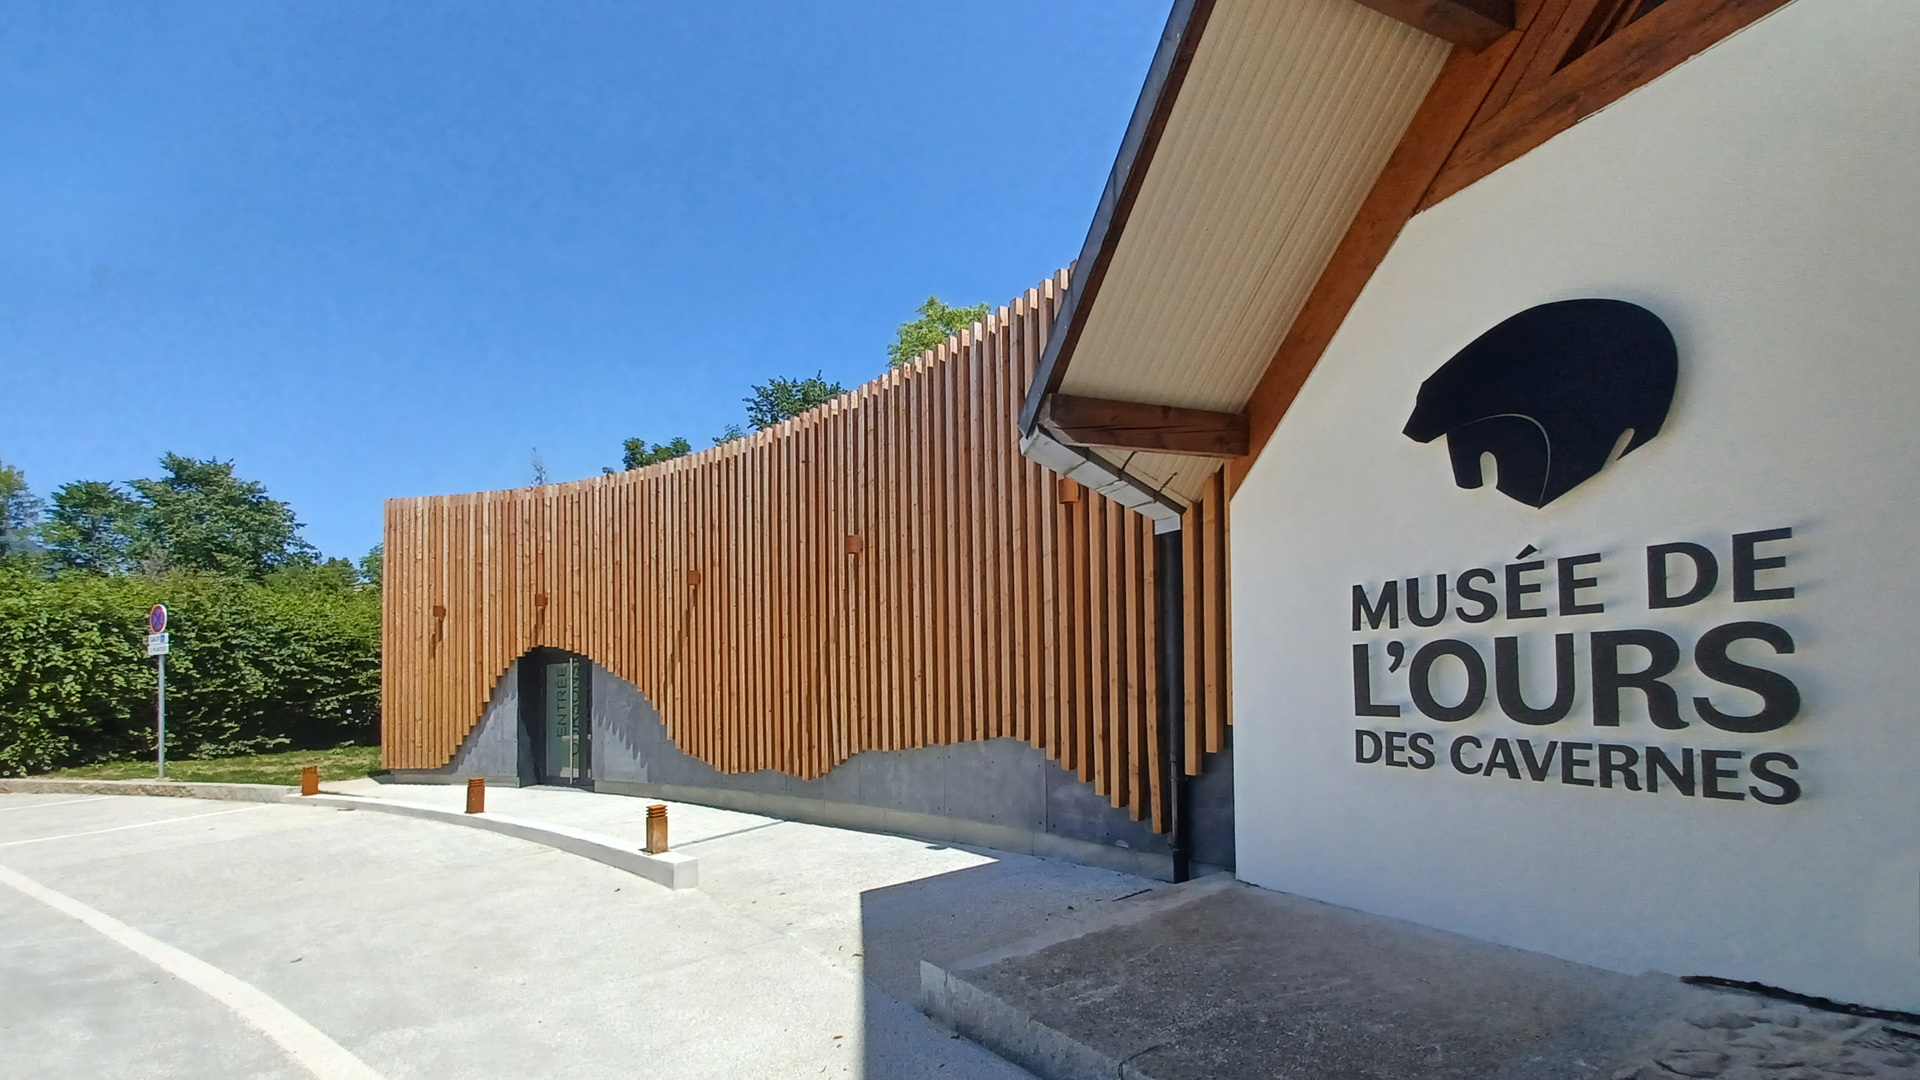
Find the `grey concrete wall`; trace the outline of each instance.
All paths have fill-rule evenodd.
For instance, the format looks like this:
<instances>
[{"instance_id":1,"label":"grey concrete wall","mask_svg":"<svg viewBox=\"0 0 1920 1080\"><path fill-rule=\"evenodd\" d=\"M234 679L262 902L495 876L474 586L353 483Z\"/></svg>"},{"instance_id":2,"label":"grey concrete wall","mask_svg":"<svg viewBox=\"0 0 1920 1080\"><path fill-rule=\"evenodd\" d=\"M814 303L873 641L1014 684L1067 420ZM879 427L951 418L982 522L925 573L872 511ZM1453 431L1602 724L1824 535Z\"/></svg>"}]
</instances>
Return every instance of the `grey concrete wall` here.
<instances>
[{"instance_id":1,"label":"grey concrete wall","mask_svg":"<svg viewBox=\"0 0 1920 1080\"><path fill-rule=\"evenodd\" d=\"M1236 864L1235 841L1235 802L1232 727L1225 729L1220 751L1204 755L1204 769L1201 775L1190 779L1190 809L1192 816L1193 860L1232 869Z\"/></svg>"},{"instance_id":2,"label":"grey concrete wall","mask_svg":"<svg viewBox=\"0 0 1920 1080\"><path fill-rule=\"evenodd\" d=\"M1167 854L1167 838L1135 820L1037 750L1015 739L998 739L899 751L870 751L857 754L819 779L803 780L773 770L727 775L679 749L668 736L655 708L634 685L592 664L586 702L591 720L590 765L595 782L648 785L745 793L876 809L901 815L893 820L919 823L941 818L992 827L972 833L988 846L1007 846L991 839L1025 832L1158 857ZM399 778L425 781L484 776L492 783L534 783L536 759L532 739L540 702L521 700L540 691L533 665L516 661L500 679L479 722L445 769L407 772ZM1230 746L1207 758L1205 773L1192 784L1194 861L1229 869L1234 866L1233 775Z\"/></svg>"},{"instance_id":3,"label":"grey concrete wall","mask_svg":"<svg viewBox=\"0 0 1920 1080\"><path fill-rule=\"evenodd\" d=\"M984 823L1157 855L1167 853L1166 836L1154 834L1147 823L1134 820L1036 749L1016 739L998 739L908 750L860 752L819 779L803 780L773 770L727 775L674 746L651 703L633 685L594 665L591 699L594 780L732 790L849 804ZM1206 772L1193 786L1195 861L1230 868L1234 865L1231 750L1208 756Z\"/></svg>"}]
</instances>

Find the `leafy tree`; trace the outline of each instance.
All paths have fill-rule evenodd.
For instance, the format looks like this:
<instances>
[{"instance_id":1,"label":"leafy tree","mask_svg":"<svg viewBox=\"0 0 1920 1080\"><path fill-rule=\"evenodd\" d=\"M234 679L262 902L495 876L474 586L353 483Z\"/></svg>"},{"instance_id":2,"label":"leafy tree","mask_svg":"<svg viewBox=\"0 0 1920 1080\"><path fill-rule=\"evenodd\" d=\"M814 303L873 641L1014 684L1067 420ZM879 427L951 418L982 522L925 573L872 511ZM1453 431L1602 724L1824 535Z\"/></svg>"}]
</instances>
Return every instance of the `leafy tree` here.
<instances>
[{"instance_id":1,"label":"leafy tree","mask_svg":"<svg viewBox=\"0 0 1920 1080\"><path fill-rule=\"evenodd\" d=\"M300 536L300 525L288 504L269 498L263 485L235 477L231 461L203 460L167 453L160 460L166 475L158 479L130 481L141 502L131 555L150 569L175 568L256 579L281 566L312 564L317 551Z\"/></svg>"},{"instance_id":2,"label":"leafy tree","mask_svg":"<svg viewBox=\"0 0 1920 1080\"><path fill-rule=\"evenodd\" d=\"M41 501L33 495L22 470L0 461L0 560L19 562L30 560L34 550L33 529L42 509Z\"/></svg>"},{"instance_id":3,"label":"leafy tree","mask_svg":"<svg viewBox=\"0 0 1920 1080\"><path fill-rule=\"evenodd\" d=\"M747 433L739 424L727 424L721 434L713 438L713 444L717 446L744 437Z\"/></svg>"},{"instance_id":4,"label":"leafy tree","mask_svg":"<svg viewBox=\"0 0 1920 1080\"><path fill-rule=\"evenodd\" d=\"M357 588L361 583L360 575L353 561L342 557L330 558L315 568L315 572L331 580L339 589L346 590Z\"/></svg>"},{"instance_id":5,"label":"leafy tree","mask_svg":"<svg viewBox=\"0 0 1920 1080\"><path fill-rule=\"evenodd\" d=\"M358 567L360 579L377 591L382 587L383 577L383 562L384 544L375 544L359 562Z\"/></svg>"},{"instance_id":6,"label":"leafy tree","mask_svg":"<svg viewBox=\"0 0 1920 1080\"><path fill-rule=\"evenodd\" d=\"M631 438L625 440L623 446L623 466L625 470L633 470L689 454L693 448L685 437L676 437L671 442L658 444L649 447L643 439Z\"/></svg>"},{"instance_id":7,"label":"leafy tree","mask_svg":"<svg viewBox=\"0 0 1920 1080\"><path fill-rule=\"evenodd\" d=\"M357 589L361 583L359 572L351 560L335 557L320 563L289 564L274 569L262 579L265 583L281 590L315 590L327 592L343 592Z\"/></svg>"},{"instance_id":8,"label":"leafy tree","mask_svg":"<svg viewBox=\"0 0 1920 1080\"><path fill-rule=\"evenodd\" d=\"M932 295L918 309L920 318L901 324L897 332L897 341L888 348L890 367L896 367L909 363L927 350L940 344L959 331L985 318L989 306L984 303L967 307L950 307Z\"/></svg>"},{"instance_id":9,"label":"leafy tree","mask_svg":"<svg viewBox=\"0 0 1920 1080\"><path fill-rule=\"evenodd\" d=\"M747 404L749 421L758 432L799 415L844 393L844 389L839 383L827 383L820 374L813 377L805 379L774 378L764 385L752 385L750 396L742 400Z\"/></svg>"},{"instance_id":10,"label":"leafy tree","mask_svg":"<svg viewBox=\"0 0 1920 1080\"><path fill-rule=\"evenodd\" d=\"M140 503L110 482L80 481L64 485L55 491L51 509L37 531L54 568L106 574L127 572L134 567L133 553L141 509Z\"/></svg>"}]
</instances>

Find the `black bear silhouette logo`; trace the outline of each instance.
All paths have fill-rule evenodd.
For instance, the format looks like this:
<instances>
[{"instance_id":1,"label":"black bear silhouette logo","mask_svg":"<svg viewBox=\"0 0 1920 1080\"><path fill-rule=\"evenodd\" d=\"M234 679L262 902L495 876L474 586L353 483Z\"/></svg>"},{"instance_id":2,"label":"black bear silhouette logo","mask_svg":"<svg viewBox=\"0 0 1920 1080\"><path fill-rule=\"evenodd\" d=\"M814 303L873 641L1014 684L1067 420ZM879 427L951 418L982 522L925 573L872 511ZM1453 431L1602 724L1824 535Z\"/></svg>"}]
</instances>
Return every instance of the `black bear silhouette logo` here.
<instances>
[{"instance_id":1,"label":"black bear silhouette logo","mask_svg":"<svg viewBox=\"0 0 1920 1080\"><path fill-rule=\"evenodd\" d=\"M1492 453L1497 464L1497 490L1523 504L1541 508L1602 470L1623 432L1633 431L1622 457L1657 436L1670 408L1677 380L1677 352L1672 334L1658 316L1637 304L1611 299L1579 299L1539 305L1511 317L1474 340L1424 381L1403 434L1423 444L1445 435L1457 486L1470 489L1482 486L1481 454Z\"/></svg>"}]
</instances>

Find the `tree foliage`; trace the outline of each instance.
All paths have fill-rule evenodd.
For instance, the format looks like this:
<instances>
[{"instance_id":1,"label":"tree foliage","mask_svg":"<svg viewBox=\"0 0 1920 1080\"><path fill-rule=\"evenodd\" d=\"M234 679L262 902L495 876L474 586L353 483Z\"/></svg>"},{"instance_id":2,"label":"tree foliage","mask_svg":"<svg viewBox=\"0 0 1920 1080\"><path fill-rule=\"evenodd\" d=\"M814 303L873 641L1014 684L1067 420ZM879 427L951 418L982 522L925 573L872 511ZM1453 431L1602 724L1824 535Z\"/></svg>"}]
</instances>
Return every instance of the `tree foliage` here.
<instances>
[{"instance_id":1,"label":"tree foliage","mask_svg":"<svg viewBox=\"0 0 1920 1080\"><path fill-rule=\"evenodd\" d=\"M157 479L135 480L129 484L140 498L133 554L142 565L257 578L280 567L312 563L317 553L299 534L299 524L287 503L269 498L261 483L236 478L231 461L203 460L167 453L160 460L165 475Z\"/></svg>"},{"instance_id":2,"label":"tree foliage","mask_svg":"<svg viewBox=\"0 0 1920 1080\"><path fill-rule=\"evenodd\" d=\"M77 481L58 488L38 532L48 556L56 567L93 573L122 573L134 568L133 552L140 527L140 503L111 482Z\"/></svg>"},{"instance_id":3,"label":"tree foliage","mask_svg":"<svg viewBox=\"0 0 1920 1080\"><path fill-rule=\"evenodd\" d=\"M689 454L693 448L685 437L677 437L669 442L650 446L641 438L630 438L625 440L623 446L623 469L633 470Z\"/></svg>"},{"instance_id":4,"label":"tree foliage","mask_svg":"<svg viewBox=\"0 0 1920 1080\"><path fill-rule=\"evenodd\" d=\"M909 363L927 350L937 346L959 331L985 318L988 311L986 303L965 307L950 307L932 295L918 309L919 318L900 325L897 331L897 341L888 348L890 367L896 367Z\"/></svg>"},{"instance_id":5,"label":"tree foliage","mask_svg":"<svg viewBox=\"0 0 1920 1080\"><path fill-rule=\"evenodd\" d=\"M227 575L256 580L281 569L314 566L318 552L300 536L300 524L287 503L270 498L261 483L236 477L232 461L204 460L168 453L161 458L163 473L159 478L130 480L124 488L112 482L79 481L57 488L52 506L35 529L50 570L116 574L138 569L154 574L175 570Z\"/></svg>"},{"instance_id":6,"label":"tree foliage","mask_svg":"<svg viewBox=\"0 0 1920 1080\"><path fill-rule=\"evenodd\" d=\"M284 568L259 581L199 573L42 576L0 567L0 776L120 758L150 756L154 750L154 664L144 657L145 614L153 603L168 604L172 652L168 657L168 756L190 757L329 747L377 739L379 718L380 600L377 591L349 585L338 569L322 565Z\"/></svg>"},{"instance_id":7,"label":"tree foliage","mask_svg":"<svg viewBox=\"0 0 1920 1080\"><path fill-rule=\"evenodd\" d=\"M358 563L359 574L362 581L377 591L382 587L383 573L384 543L374 545Z\"/></svg>"},{"instance_id":8,"label":"tree foliage","mask_svg":"<svg viewBox=\"0 0 1920 1080\"><path fill-rule=\"evenodd\" d=\"M762 431L829 401L845 392L840 384L826 382L819 372L813 377L802 379L773 378L763 385L753 385L749 396L742 400L747 404L749 421L757 431Z\"/></svg>"},{"instance_id":9,"label":"tree foliage","mask_svg":"<svg viewBox=\"0 0 1920 1080\"><path fill-rule=\"evenodd\" d=\"M19 562L29 558L34 549L32 529L41 511L41 501L33 495L23 471L0 461L0 562Z\"/></svg>"}]
</instances>

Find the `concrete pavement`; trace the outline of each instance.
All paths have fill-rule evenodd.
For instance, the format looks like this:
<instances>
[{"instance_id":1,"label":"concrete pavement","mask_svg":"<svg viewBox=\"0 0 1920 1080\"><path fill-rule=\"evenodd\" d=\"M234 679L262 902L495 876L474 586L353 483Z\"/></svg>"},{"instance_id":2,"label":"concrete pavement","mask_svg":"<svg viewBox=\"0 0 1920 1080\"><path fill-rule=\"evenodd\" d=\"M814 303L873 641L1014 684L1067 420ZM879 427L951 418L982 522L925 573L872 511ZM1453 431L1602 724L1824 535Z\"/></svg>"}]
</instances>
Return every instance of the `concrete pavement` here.
<instances>
[{"instance_id":1,"label":"concrete pavement","mask_svg":"<svg viewBox=\"0 0 1920 1080\"><path fill-rule=\"evenodd\" d=\"M312 807L112 796L0 795L0 867L252 988L382 1077L819 1076L1016 1078L1027 1074L934 1024L913 1007L919 959L955 961L1054 921L1072 921L1157 885L1110 871L678 805L671 812L675 843L702 858L702 888L678 893L613 869L523 841L406 818ZM66 912L0 884L0 1059L23 1077L317 1076L238 1011ZM489 791L489 808L638 839L643 829L643 801L562 790ZM459 800L458 789L384 788L379 796Z\"/></svg>"}]
</instances>

